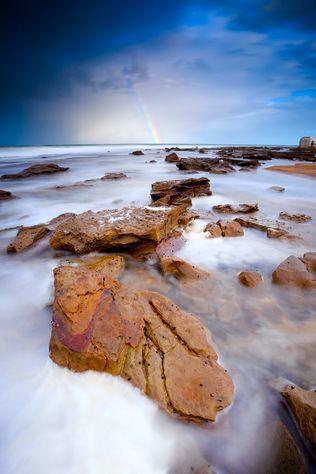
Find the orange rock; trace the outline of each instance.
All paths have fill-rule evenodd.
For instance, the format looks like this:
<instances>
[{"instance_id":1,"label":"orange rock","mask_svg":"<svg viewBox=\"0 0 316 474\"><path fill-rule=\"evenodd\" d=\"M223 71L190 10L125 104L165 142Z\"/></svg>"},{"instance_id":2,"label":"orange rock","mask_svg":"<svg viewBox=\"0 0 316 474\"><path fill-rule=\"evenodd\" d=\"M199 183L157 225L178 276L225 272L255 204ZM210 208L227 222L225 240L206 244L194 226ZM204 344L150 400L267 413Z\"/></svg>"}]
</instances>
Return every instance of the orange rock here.
<instances>
[{"instance_id":1,"label":"orange rock","mask_svg":"<svg viewBox=\"0 0 316 474\"><path fill-rule=\"evenodd\" d=\"M192 280L203 280L209 278L210 274L206 271L199 268L193 265L178 257L172 256L168 257L162 257L160 260L160 266L163 274L170 274L174 275L177 279Z\"/></svg>"},{"instance_id":2,"label":"orange rock","mask_svg":"<svg viewBox=\"0 0 316 474\"><path fill-rule=\"evenodd\" d=\"M221 237L222 236L222 232L221 227L216 223L211 223L213 222L209 223L208 223L204 229L204 232L207 232L207 236L211 238Z\"/></svg>"},{"instance_id":3,"label":"orange rock","mask_svg":"<svg viewBox=\"0 0 316 474\"><path fill-rule=\"evenodd\" d=\"M117 248L122 248L149 241L159 242L177 227L181 219L183 211L182 205L177 207L160 209L148 207L138 208L124 208L120 210L107 210L96 212L88 211L77 215L60 224L53 233L49 244L55 249L61 249L70 250L77 254L84 254L97 250L102 251Z\"/></svg>"},{"instance_id":4,"label":"orange rock","mask_svg":"<svg viewBox=\"0 0 316 474\"><path fill-rule=\"evenodd\" d=\"M207 196L212 194L210 187L210 183L209 179L205 177L199 178L192 178L181 180L162 181L153 183L151 189L151 197L153 201L158 201L163 202L167 205L171 205L179 203L183 203L183 200L193 197L202 196ZM189 201L187 205L191 205Z\"/></svg>"},{"instance_id":5,"label":"orange rock","mask_svg":"<svg viewBox=\"0 0 316 474\"><path fill-rule=\"evenodd\" d=\"M294 286L306 289L316 289L316 278L314 269L316 252L305 253L302 259L294 256L290 256L279 265L272 275L272 281L275 283L287 286Z\"/></svg>"},{"instance_id":6,"label":"orange rock","mask_svg":"<svg viewBox=\"0 0 316 474\"><path fill-rule=\"evenodd\" d=\"M240 283L248 287L255 287L259 285L263 282L263 278L261 274L259 272L255 271L243 271L238 275Z\"/></svg>"},{"instance_id":7,"label":"orange rock","mask_svg":"<svg viewBox=\"0 0 316 474\"><path fill-rule=\"evenodd\" d=\"M201 322L194 316L183 311L165 297L155 292L135 290L120 283L108 275L108 264L92 269L85 265L59 267L54 271L55 281L55 298L53 308L52 331L50 346L50 357L58 364L77 371L82 371L90 369L109 372L114 375L121 375L157 402L164 410L179 417L194 421L214 421L217 413L231 403L233 395L233 384L229 375L217 362L217 355L210 342L210 338Z\"/></svg>"},{"instance_id":8,"label":"orange rock","mask_svg":"<svg viewBox=\"0 0 316 474\"><path fill-rule=\"evenodd\" d=\"M234 221L227 221L219 220L218 223L221 229L223 237L232 237L243 236L244 234L242 227L238 222Z\"/></svg>"}]
</instances>

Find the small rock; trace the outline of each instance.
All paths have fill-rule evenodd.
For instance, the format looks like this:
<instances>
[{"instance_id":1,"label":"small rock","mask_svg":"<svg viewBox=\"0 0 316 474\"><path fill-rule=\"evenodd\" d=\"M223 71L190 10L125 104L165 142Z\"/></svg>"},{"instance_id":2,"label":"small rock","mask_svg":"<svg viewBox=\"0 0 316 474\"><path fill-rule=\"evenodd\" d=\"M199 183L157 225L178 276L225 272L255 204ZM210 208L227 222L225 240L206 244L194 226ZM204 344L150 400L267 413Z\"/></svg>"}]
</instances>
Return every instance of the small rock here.
<instances>
[{"instance_id":1,"label":"small rock","mask_svg":"<svg viewBox=\"0 0 316 474\"><path fill-rule=\"evenodd\" d=\"M285 188L281 186L272 186L267 189L269 190L279 192L284 192L285 190Z\"/></svg>"},{"instance_id":2,"label":"small rock","mask_svg":"<svg viewBox=\"0 0 316 474\"><path fill-rule=\"evenodd\" d=\"M270 238L278 238L283 237L288 235L288 233L286 230L278 228L268 228L267 231L267 237Z\"/></svg>"},{"instance_id":3,"label":"small rock","mask_svg":"<svg viewBox=\"0 0 316 474\"><path fill-rule=\"evenodd\" d=\"M12 195L12 193L8 191L2 190L0 190L0 201L5 200L13 199L17 196Z\"/></svg>"},{"instance_id":4,"label":"small rock","mask_svg":"<svg viewBox=\"0 0 316 474\"><path fill-rule=\"evenodd\" d=\"M204 229L204 232L206 232L208 237L213 238L222 237L222 231L220 226L216 223L208 223Z\"/></svg>"},{"instance_id":5,"label":"small rock","mask_svg":"<svg viewBox=\"0 0 316 474\"><path fill-rule=\"evenodd\" d=\"M309 216L305 214L290 214L284 211L283 211L279 213L279 218L283 220L292 221L298 223L302 223L310 221L312 219L311 216Z\"/></svg>"},{"instance_id":6,"label":"small rock","mask_svg":"<svg viewBox=\"0 0 316 474\"><path fill-rule=\"evenodd\" d=\"M159 205L166 205L185 204L184 199L189 199L192 197L212 195L210 188L210 183L209 179L205 177L200 178L190 178L182 180L176 180L156 182L152 184L151 191L151 197L153 201L159 201ZM186 204L191 205L190 200Z\"/></svg>"},{"instance_id":7,"label":"small rock","mask_svg":"<svg viewBox=\"0 0 316 474\"><path fill-rule=\"evenodd\" d=\"M263 278L260 272L254 271L242 271L238 276L240 283L248 287L256 287L263 283Z\"/></svg>"},{"instance_id":8,"label":"small rock","mask_svg":"<svg viewBox=\"0 0 316 474\"><path fill-rule=\"evenodd\" d=\"M165 161L168 162L178 162L179 160L179 158L177 154L175 153L171 153L167 155L166 154Z\"/></svg>"},{"instance_id":9,"label":"small rock","mask_svg":"<svg viewBox=\"0 0 316 474\"><path fill-rule=\"evenodd\" d=\"M212 207L215 212L222 213L232 214L237 213L250 213L257 212L259 209L258 204L240 204L238 205L227 204L223 205L216 205Z\"/></svg>"},{"instance_id":10,"label":"small rock","mask_svg":"<svg viewBox=\"0 0 316 474\"><path fill-rule=\"evenodd\" d=\"M195 266L190 264L184 260L178 257L162 257L160 260L160 265L163 275L172 274L177 278L183 280L203 280L209 278L210 274L208 272L201 269Z\"/></svg>"},{"instance_id":11,"label":"small rock","mask_svg":"<svg viewBox=\"0 0 316 474\"><path fill-rule=\"evenodd\" d=\"M233 220L233 221L228 220L224 221L223 220L219 220L217 224L220 226L222 232L222 236L225 237L234 237L243 236L244 232L242 226L237 222Z\"/></svg>"},{"instance_id":12,"label":"small rock","mask_svg":"<svg viewBox=\"0 0 316 474\"><path fill-rule=\"evenodd\" d=\"M120 172L118 173L108 173L104 175L101 179L102 180L114 180L127 178L127 175L124 173Z\"/></svg>"},{"instance_id":13,"label":"small rock","mask_svg":"<svg viewBox=\"0 0 316 474\"><path fill-rule=\"evenodd\" d=\"M129 154L136 156L144 155L143 151L139 150L137 150L132 152Z\"/></svg>"}]
</instances>

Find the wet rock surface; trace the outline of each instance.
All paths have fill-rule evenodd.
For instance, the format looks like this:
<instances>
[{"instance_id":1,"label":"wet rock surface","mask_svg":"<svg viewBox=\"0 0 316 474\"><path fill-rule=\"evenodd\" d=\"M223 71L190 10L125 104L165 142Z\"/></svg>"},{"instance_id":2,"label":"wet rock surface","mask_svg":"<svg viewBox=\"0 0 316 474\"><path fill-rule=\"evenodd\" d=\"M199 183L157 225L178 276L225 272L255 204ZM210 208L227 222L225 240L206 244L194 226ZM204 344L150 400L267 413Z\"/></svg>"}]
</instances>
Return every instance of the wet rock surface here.
<instances>
[{"instance_id":1,"label":"wet rock surface","mask_svg":"<svg viewBox=\"0 0 316 474\"><path fill-rule=\"evenodd\" d=\"M140 150L136 150L130 153L130 154L135 156L139 156L144 155L144 152Z\"/></svg>"},{"instance_id":2,"label":"wet rock surface","mask_svg":"<svg viewBox=\"0 0 316 474\"><path fill-rule=\"evenodd\" d=\"M212 208L215 212L229 214L242 213L246 214L256 212L259 210L258 204L243 204L235 205L229 204L225 204L223 205L216 205Z\"/></svg>"},{"instance_id":3,"label":"wet rock surface","mask_svg":"<svg viewBox=\"0 0 316 474\"><path fill-rule=\"evenodd\" d=\"M178 257L172 256L166 256L161 258L160 259L160 267L163 274L166 275L170 274L181 280L203 280L210 277L210 273L195 266Z\"/></svg>"},{"instance_id":4,"label":"wet rock surface","mask_svg":"<svg viewBox=\"0 0 316 474\"><path fill-rule=\"evenodd\" d=\"M309 216L305 214L290 214L284 211L283 211L279 213L279 219L290 221L297 223L304 223L309 221L312 219L311 216Z\"/></svg>"},{"instance_id":5,"label":"wet rock surface","mask_svg":"<svg viewBox=\"0 0 316 474\"><path fill-rule=\"evenodd\" d=\"M241 225L237 221L231 220L220 220L215 223L208 223L204 229L204 232L206 232L208 237L214 238L219 237L236 237L243 236L244 232Z\"/></svg>"},{"instance_id":6,"label":"wet rock surface","mask_svg":"<svg viewBox=\"0 0 316 474\"><path fill-rule=\"evenodd\" d=\"M182 180L162 181L153 183L151 189L151 197L153 201L163 205L187 204L191 205L190 197L207 196L212 194L210 187L210 183L209 179L205 177L199 178L191 178Z\"/></svg>"},{"instance_id":7,"label":"wet rock surface","mask_svg":"<svg viewBox=\"0 0 316 474\"><path fill-rule=\"evenodd\" d=\"M101 211L97 212L88 211L77 215L69 219L64 223L60 224L53 233L49 244L55 249L60 249L69 250L77 254L85 254L96 250L100 251L116 248L124 248L147 241L159 242L176 228L181 220L183 209L180 205L176 207L160 209L160 208L145 207L141 208L127 208Z\"/></svg>"},{"instance_id":8,"label":"wet rock surface","mask_svg":"<svg viewBox=\"0 0 316 474\"><path fill-rule=\"evenodd\" d=\"M245 270L247 271L242 271L238 276L240 283L244 285L245 286L253 288L258 286L263 283L263 278L260 272L256 271Z\"/></svg>"},{"instance_id":9,"label":"wet rock surface","mask_svg":"<svg viewBox=\"0 0 316 474\"><path fill-rule=\"evenodd\" d=\"M176 165L180 170L188 170L203 171L216 174L225 174L230 173L235 171L234 167L230 163L226 161L221 159L201 158L180 158Z\"/></svg>"},{"instance_id":10,"label":"wet rock surface","mask_svg":"<svg viewBox=\"0 0 316 474\"><path fill-rule=\"evenodd\" d=\"M3 190L0 190L0 201L8 200L13 199L17 196L14 196L11 192Z\"/></svg>"},{"instance_id":11,"label":"wet rock surface","mask_svg":"<svg viewBox=\"0 0 316 474\"><path fill-rule=\"evenodd\" d=\"M84 265L76 266L61 266L54 270L55 286L55 298L53 307L52 330L50 345L50 357L58 364L76 371L94 370L109 372L114 375L120 375L129 381L158 403L162 409L178 417L197 422L214 421L218 412L230 404L233 396L233 384L227 372L216 362L217 356L213 348L208 341L206 330L196 317L183 311L165 297L155 292L134 290L109 276L107 262L103 265L99 263L97 270Z\"/></svg>"},{"instance_id":12,"label":"wet rock surface","mask_svg":"<svg viewBox=\"0 0 316 474\"><path fill-rule=\"evenodd\" d=\"M179 160L179 158L177 154L173 152L174 153L171 153L167 155L166 154L165 161L168 162L178 162Z\"/></svg>"},{"instance_id":13,"label":"wet rock surface","mask_svg":"<svg viewBox=\"0 0 316 474\"><path fill-rule=\"evenodd\" d=\"M294 256L290 256L282 262L272 274L272 282L278 284L291 287L292 286L310 290L316 290L316 251L303 254L305 255L301 258Z\"/></svg>"},{"instance_id":14,"label":"wet rock surface","mask_svg":"<svg viewBox=\"0 0 316 474\"><path fill-rule=\"evenodd\" d=\"M18 179L27 178L44 174L48 174L67 171L70 168L66 167L62 167L56 164L52 163L43 164L33 165L20 172L13 174L6 174L1 176L1 180Z\"/></svg>"},{"instance_id":15,"label":"wet rock surface","mask_svg":"<svg viewBox=\"0 0 316 474\"><path fill-rule=\"evenodd\" d=\"M281 392L282 395L287 404L308 447L312 455L316 460L316 394L315 390L306 390L293 384L288 384Z\"/></svg>"},{"instance_id":16,"label":"wet rock surface","mask_svg":"<svg viewBox=\"0 0 316 474\"><path fill-rule=\"evenodd\" d=\"M117 173L108 173L104 175L101 179L102 180L112 180L123 179L127 178L127 175L125 173L119 172Z\"/></svg>"}]
</instances>

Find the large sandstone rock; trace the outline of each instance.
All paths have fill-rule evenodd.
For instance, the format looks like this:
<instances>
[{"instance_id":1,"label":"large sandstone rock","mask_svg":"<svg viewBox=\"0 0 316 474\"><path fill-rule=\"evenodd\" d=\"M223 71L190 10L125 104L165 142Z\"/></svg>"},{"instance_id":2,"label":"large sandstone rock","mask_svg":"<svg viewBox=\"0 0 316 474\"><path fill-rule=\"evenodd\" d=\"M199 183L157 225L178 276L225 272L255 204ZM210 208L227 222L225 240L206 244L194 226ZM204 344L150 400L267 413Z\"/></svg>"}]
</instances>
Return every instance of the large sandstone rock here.
<instances>
[{"instance_id":1,"label":"large sandstone rock","mask_svg":"<svg viewBox=\"0 0 316 474\"><path fill-rule=\"evenodd\" d=\"M96 270L84 266L63 266L55 269L55 298L53 307L52 330L50 345L50 357L59 365L77 371L93 370L109 372L114 375L121 375L159 404L166 411L180 417L199 422L209 420L214 421L217 413L231 403L233 395L233 383L226 371L216 362L217 357L205 328L196 317L183 311L165 297L155 292L135 290L110 277L106 264Z\"/></svg>"},{"instance_id":2,"label":"large sandstone rock","mask_svg":"<svg viewBox=\"0 0 316 474\"><path fill-rule=\"evenodd\" d=\"M18 253L31 247L38 241L50 234L52 230L54 230L57 225L64 222L69 218L75 215L74 213L64 213L45 224L40 224L32 226L20 226L17 234L14 240L8 245L7 250L8 253Z\"/></svg>"},{"instance_id":3,"label":"large sandstone rock","mask_svg":"<svg viewBox=\"0 0 316 474\"><path fill-rule=\"evenodd\" d=\"M158 201L165 205L172 205L185 202L186 199L199 196L207 196L212 194L210 187L210 183L209 179L205 177L199 178L191 178L182 180L162 181L153 183L151 189L151 197L154 202Z\"/></svg>"},{"instance_id":4,"label":"large sandstone rock","mask_svg":"<svg viewBox=\"0 0 316 474\"><path fill-rule=\"evenodd\" d=\"M255 212L259 210L258 204L240 204L238 205L226 204L224 205L217 205L213 206L213 210L216 212L229 214L242 213L246 214Z\"/></svg>"},{"instance_id":5,"label":"large sandstone rock","mask_svg":"<svg viewBox=\"0 0 316 474\"><path fill-rule=\"evenodd\" d=\"M43 164L33 165L18 173L12 174L6 174L1 176L1 179L5 180L6 179L17 179L40 175L44 174L48 174L67 171L70 168L66 167L60 167L59 165L52 163L46 163L48 164Z\"/></svg>"},{"instance_id":6,"label":"large sandstone rock","mask_svg":"<svg viewBox=\"0 0 316 474\"><path fill-rule=\"evenodd\" d=\"M136 208L125 208L118 210L107 210L96 212L88 211L77 215L60 224L53 233L50 242L51 246L55 249L60 249L69 250L77 254L85 254L94 251L100 251L131 246L148 241L159 242L176 228L181 220L184 210L182 206L170 208L154 208L150 207Z\"/></svg>"},{"instance_id":7,"label":"large sandstone rock","mask_svg":"<svg viewBox=\"0 0 316 474\"><path fill-rule=\"evenodd\" d=\"M294 286L309 290L316 289L316 277L315 270L316 252L308 252L301 258L294 256L290 256L279 265L272 275L272 281L275 283L286 286Z\"/></svg>"},{"instance_id":8,"label":"large sandstone rock","mask_svg":"<svg viewBox=\"0 0 316 474\"><path fill-rule=\"evenodd\" d=\"M234 167L230 163L229 161L224 160L220 159L202 158L180 158L176 165L180 170L188 170L203 171L215 174L225 174L230 173L235 171Z\"/></svg>"},{"instance_id":9,"label":"large sandstone rock","mask_svg":"<svg viewBox=\"0 0 316 474\"><path fill-rule=\"evenodd\" d=\"M293 384L289 384L280 392L286 401L295 420L313 456L316 458L316 392L313 390L305 390Z\"/></svg>"}]
</instances>

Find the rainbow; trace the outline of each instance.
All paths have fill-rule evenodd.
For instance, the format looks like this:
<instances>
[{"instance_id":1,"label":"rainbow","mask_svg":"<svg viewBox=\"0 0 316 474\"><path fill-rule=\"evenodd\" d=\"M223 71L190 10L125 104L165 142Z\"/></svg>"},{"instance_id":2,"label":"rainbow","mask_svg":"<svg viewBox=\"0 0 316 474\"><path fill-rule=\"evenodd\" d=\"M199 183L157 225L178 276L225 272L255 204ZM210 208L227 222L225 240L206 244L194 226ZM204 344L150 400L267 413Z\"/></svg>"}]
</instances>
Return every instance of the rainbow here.
<instances>
[{"instance_id":1,"label":"rainbow","mask_svg":"<svg viewBox=\"0 0 316 474\"><path fill-rule=\"evenodd\" d=\"M140 93L137 89L135 85L132 81L129 81L129 88L135 100L136 105L144 119L146 123L149 132L152 137L155 144L161 144L161 139L158 128L154 121L152 116L149 111Z\"/></svg>"}]
</instances>

